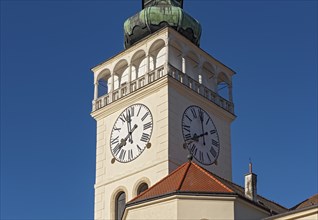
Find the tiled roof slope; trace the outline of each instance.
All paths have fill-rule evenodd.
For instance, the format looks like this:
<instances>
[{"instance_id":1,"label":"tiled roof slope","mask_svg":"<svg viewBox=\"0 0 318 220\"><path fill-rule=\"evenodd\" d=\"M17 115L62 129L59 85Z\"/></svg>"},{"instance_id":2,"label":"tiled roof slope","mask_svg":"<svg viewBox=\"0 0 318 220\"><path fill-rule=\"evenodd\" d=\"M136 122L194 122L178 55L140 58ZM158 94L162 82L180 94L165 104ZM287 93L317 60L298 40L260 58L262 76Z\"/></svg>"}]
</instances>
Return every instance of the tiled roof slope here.
<instances>
[{"instance_id":1,"label":"tiled roof slope","mask_svg":"<svg viewBox=\"0 0 318 220\"><path fill-rule=\"evenodd\" d=\"M286 208L279 205L260 196L258 196L258 202L254 202L246 198L244 194L244 188L235 184L216 175L206 170L195 163L191 161L185 163L178 168L173 172L151 187L130 201L127 205L131 205L152 199L160 197L177 193L181 193L210 194L237 195L242 198L253 203L258 206L274 213L282 213L287 211Z\"/></svg>"},{"instance_id":2,"label":"tiled roof slope","mask_svg":"<svg viewBox=\"0 0 318 220\"><path fill-rule=\"evenodd\" d=\"M318 205L318 194L315 194L315 195L309 198L302 202L291 208L291 210L296 210L304 208L315 205Z\"/></svg>"}]
</instances>

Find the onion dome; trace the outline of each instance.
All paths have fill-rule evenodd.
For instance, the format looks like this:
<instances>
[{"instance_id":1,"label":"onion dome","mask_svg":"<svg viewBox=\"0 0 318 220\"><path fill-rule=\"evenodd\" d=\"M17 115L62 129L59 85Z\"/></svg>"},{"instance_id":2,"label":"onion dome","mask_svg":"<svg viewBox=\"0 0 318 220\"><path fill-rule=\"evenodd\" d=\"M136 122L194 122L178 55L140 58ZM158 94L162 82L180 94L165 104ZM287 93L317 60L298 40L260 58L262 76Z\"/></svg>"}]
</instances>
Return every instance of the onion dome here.
<instances>
[{"instance_id":1,"label":"onion dome","mask_svg":"<svg viewBox=\"0 0 318 220\"><path fill-rule=\"evenodd\" d=\"M200 42L201 31L202 31L200 23L195 19L182 10L183 4L183 0L143 0L142 5L143 10L131 17L126 20L124 24L125 44L125 48L128 48L140 40L152 33L164 27L171 27L173 28L185 37L198 46L199 46Z\"/></svg>"}]
</instances>

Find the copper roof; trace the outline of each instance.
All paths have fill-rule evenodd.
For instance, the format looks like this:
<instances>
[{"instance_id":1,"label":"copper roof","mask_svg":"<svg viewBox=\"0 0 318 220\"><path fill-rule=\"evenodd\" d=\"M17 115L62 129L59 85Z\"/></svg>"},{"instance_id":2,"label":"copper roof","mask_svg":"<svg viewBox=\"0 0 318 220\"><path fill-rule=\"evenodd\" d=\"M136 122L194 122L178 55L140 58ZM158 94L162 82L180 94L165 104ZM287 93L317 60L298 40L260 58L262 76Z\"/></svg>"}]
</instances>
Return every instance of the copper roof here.
<instances>
[{"instance_id":1,"label":"copper roof","mask_svg":"<svg viewBox=\"0 0 318 220\"><path fill-rule=\"evenodd\" d=\"M227 196L231 195L238 196L243 199L256 205L274 214L286 212L287 210L286 208L274 202L268 200L260 196L257 196L257 201L255 202L248 199L245 196L244 188L240 186L222 178L206 170L195 163L191 161L185 163L178 168L170 174L142 193L133 199L127 204L128 206L132 205L137 204L158 198L175 194L180 194L207 195L215 195L215 194Z\"/></svg>"}]
</instances>

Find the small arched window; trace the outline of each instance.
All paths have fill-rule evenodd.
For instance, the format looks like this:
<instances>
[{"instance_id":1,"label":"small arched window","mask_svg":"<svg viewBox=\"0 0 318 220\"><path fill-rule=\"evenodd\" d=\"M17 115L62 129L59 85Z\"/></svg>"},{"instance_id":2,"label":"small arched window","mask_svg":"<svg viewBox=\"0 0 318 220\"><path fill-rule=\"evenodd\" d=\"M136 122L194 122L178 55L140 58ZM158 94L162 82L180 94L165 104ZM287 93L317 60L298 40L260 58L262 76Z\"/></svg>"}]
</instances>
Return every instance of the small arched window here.
<instances>
[{"instance_id":1,"label":"small arched window","mask_svg":"<svg viewBox=\"0 0 318 220\"><path fill-rule=\"evenodd\" d=\"M115 220L121 220L125 209L126 199L126 197L125 192L119 192L117 196L115 202Z\"/></svg>"},{"instance_id":2,"label":"small arched window","mask_svg":"<svg viewBox=\"0 0 318 220\"><path fill-rule=\"evenodd\" d=\"M141 194L143 192L148 189L148 184L147 183L143 183L141 184L140 184L137 190L137 195Z\"/></svg>"}]
</instances>

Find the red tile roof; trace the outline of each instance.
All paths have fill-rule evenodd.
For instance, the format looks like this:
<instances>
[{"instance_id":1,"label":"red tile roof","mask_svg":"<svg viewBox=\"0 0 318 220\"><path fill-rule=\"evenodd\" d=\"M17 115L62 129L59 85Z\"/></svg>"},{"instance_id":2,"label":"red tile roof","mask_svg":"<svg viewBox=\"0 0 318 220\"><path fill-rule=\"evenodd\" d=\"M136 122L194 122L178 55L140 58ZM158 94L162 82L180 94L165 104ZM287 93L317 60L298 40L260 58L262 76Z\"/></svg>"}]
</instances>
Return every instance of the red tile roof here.
<instances>
[{"instance_id":1,"label":"red tile roof","mask_svg":"<svg viewBox=\"0 0 318 220\"><path fill-rule=\"evenodd\" d=\"M304 208L315 205L318 205L318 194L315 194L315 195L298 204L292 208L291 209L291 210L295 210Z\"/></svg>"},{"instance_id":2,"label":"red tile roof","mask_svg":"<svg viewBox=\"0 0 318 220\"><path fill-rule=\"evenodd\" d=\"M160 181L136 197L129 202L134 202L143 200L174 192L214 192L233 193L233 191L229 188L223 184L210 173L205 171L205 170L193 162L187 162L182 165L169 175L164 178Z\"/></svg>"},{"instance_id":3,"label":"red tile roof","mask_svg":"<svg viewBox=\"0 0 318 220\"><path fill-rule=\"evenodd\" d=\"M169 195L176 193L187 193L220 194L224 194L237 195L244 199L248 200L256 205L264 208L269 211L272 211L276 213L282 213L288 210L284 207L279 205L260 196L257 197L258 201L254 202L247 199L244 194L244 188L220 177L206 170L195 163L191 161L185 163L178 168L173 172L142 193L130 201L127 205L131 205L152 199L155 199L162 196Z\"/></svg>"}]
</instances>

